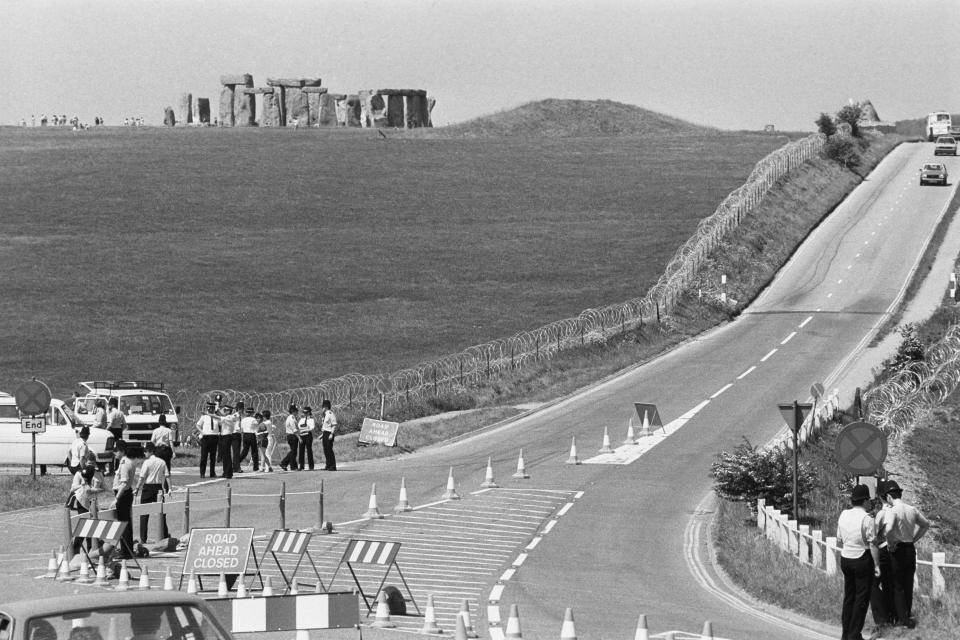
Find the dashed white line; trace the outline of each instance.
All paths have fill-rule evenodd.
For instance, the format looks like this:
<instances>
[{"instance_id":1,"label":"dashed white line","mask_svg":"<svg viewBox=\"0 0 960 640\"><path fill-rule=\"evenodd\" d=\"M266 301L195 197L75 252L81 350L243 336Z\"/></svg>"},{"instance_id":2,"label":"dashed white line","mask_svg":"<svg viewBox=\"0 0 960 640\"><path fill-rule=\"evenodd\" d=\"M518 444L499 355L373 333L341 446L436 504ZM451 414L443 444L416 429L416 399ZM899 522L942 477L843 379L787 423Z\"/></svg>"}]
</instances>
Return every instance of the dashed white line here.
<instances>
[{"instance_id":1,"label":"dashed white line","mask_svg":"<svg viewBox=\"0 0 960 640\"><path fill-rule=\"evenodd\" d=\"M760 362L764 362L768 359L778 351L778 349L774 348L769 352L762 358L761 358Z\"/></svg>"},{"instance_id":2,"label":"dashed white line","mask_svg":"<svg viewBox=\"0 0 960 640\"><path fill-rule=\"evenodd\" d=\"M796 332L794 331L789 334L789 335L779 344L784 345L789 342L792 338L796 336Z\"/></svg>"},{"instance_id":3,"label":"dashed white line","mask_svg":"<svg viewBox=\"0 0 960 640\"><path fill-rule=\"evenodd\" d=\"M832 297L833 295L833 293L829 293L827 296L828 299Z\"/></svg>"},{"instance_id":4,"label":"dashed white line","mask_svg":"<svg viewBox=\"0 0 960 640\"><path fill-rule=\"evenodd\" d=\"M566 503L557 513L558 516L562 516L566 514L573 505L573 503Z\"/></svg>"},{"instance_id":5,"label":"dashed white line","mask_svg":"<svg viewBox=\"0 0 960 640\"><path fill-rule=\"evenodd\" d=\"M525 550L529 551L534 549L539 543L542 539L542 538L538 536L533 538L529 544L525 547Z\"/></svg>"},{"instance_id":6,"label":"dashed white line","mask_svg":"<svg viewBox=\"0 0 960 640\"><path fill-rule=\"evenodd\" d=\"M837 282L837 284L842 284L843 280L841 279L840 278Z\"/></svg>"},{"instance_id":7,"label":"dashed white line","mask_svg":"<svg viewBox=\"0 0 960 640\"><path fill-rule=\"evenodd\" d=\"M506 570L500 577L500 581L504 582L508 581L512 578L515 573L515 570L511 568Z\"/></svg>"},{"instance_id":8,"label":"dashed white line","mask_svg":"<svg viewBox=\"0 0 960 640\"><path fill-rule=\"evenodd\" d=\"M524 563L528 556L526 553L522 553L517 556L517 558L513 561L512 566L517 567L521 566Z\"/></svg>"},{"instance_id":9,"label":"dashed white line","mask_svg":"<svg viewBox=\"0 0 960 640\"><path fill-rule=\"evenodd\" d=\"M813 319L813 315L809 316L803 321L799 324L799 328L802 328L807 324Z\"/></svg>"},{"instance_id":10,"label":"dashed white line","mask_svg":"<svg viewBox=\"0 0 960 640\"><path fill-rule=\"evenodd\" d=\"M731 383L729 383L727 384L712 395L711 394L710 399L714 399L734 385Z\"/></svg>"},{"instance_id":11,"label":"dashed white line","mask_svg":"<svg viewBox=\"0 0 960 640\"><path fill-rule=\"evenodd\" d=\"M543 534L549 533L556 524L558 522L555 520L551 520L547 522L542 531Z\"/></svg>"},{"instance_id":12,"label":"dashed white line","mask_svg":"<svg viewBox=\"0 0 960 640\"><path fill-rule=\"evenodd\" d=\"M756 366L752 366L749 368L737 377L738 380L742 379L748 375L752 372L757 368Z\"/></svg>"},{"instance_id":13,"label":"dashed white line","mask_svg":"<svg viewBox=\"0 0 960 640\"><path fill-rule=\"evenodd\" d=\"M499 602L505 587L505 585L495 585L491 591L489 597L489 602Z\"/></svg>"}]
</instances>

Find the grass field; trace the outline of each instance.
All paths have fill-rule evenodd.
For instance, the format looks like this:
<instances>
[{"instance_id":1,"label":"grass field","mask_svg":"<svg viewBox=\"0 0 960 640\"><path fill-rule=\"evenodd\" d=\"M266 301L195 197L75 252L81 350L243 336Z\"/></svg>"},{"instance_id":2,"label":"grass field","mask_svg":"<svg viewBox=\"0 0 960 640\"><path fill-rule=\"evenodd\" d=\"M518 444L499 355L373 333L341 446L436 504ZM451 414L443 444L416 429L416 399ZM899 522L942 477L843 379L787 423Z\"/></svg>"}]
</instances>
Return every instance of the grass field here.
<instances>
[{"instance_id":1,"label":"grass field","mask_svg":"<svg viewBox=\"0 0 960 640\"><path fill-rule=\"evenodd\" d=\"M6 304L0 306L0 390L10 391L32 375L47 382L58 396L68 395L80 379L163 379L171 389L193 393L213 388L275 391L349 373L389 371L639 294L656 279L675 250L728 193L741 184L759 159L785 142L785 137L745 133L561 139L454 139L395 135L386 141L368 131L112 128L85 132L0 128L0 189L4 193L0 226L0 263Z\"/></svg>"}]
</instances>

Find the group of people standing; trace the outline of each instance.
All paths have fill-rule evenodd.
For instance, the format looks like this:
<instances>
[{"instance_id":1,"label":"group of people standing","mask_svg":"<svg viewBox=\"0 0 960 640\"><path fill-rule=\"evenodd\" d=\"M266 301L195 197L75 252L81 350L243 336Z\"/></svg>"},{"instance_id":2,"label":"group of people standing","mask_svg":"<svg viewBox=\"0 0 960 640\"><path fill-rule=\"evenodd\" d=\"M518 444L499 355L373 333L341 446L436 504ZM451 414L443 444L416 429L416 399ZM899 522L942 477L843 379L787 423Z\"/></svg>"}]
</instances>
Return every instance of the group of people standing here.
<instances>
[{"instance_id":1,"label":"group of people standing","mask_svg":"<svg viewBox=\"0 0 960 640\"><path fill-rule=\"evenodd\" d=\"M274 471L273 458L280 435L269 410L257 411L252 407L245 407L244 401L239 401L233 406L214 401L207 404L207 413L196 422L200 443L200 458L199 469L201 478L217 478L216 465L221 464L221 478L232 478L234 474L243 472L242 463L249 453L253 471ZM282 470L314 469L313 439L316 434L322 437L327 470L337 470L333 447L337 421L329 401L324 399L321 422L317 424L310 407L305 407L301 417L299 407L292 404L283 431L291 450L284 457L280 464Z\"/></svg>"},{"instance_id":2,"label":"group of people standing","mask_svg":"<svg viewBox=\"0 0 960 640\"><path fill-rule=\"evenodd\" d=\"M870 492L866 485L858 484L851 491L851 506L840 514L837 527L837 541L841 549L841 571L844 577L844 594L842 614L842 640L863 640L862 631L869 607L872 611L875 623L880 629L890 626L914 627L916 623L912 610L914 577L916 566L916 544L929 530L929 521L920 511L902 500L902 490L895 480L878 481L877 498L882 504L874 516L869 512Z\"/></svg>"}]
</instances>

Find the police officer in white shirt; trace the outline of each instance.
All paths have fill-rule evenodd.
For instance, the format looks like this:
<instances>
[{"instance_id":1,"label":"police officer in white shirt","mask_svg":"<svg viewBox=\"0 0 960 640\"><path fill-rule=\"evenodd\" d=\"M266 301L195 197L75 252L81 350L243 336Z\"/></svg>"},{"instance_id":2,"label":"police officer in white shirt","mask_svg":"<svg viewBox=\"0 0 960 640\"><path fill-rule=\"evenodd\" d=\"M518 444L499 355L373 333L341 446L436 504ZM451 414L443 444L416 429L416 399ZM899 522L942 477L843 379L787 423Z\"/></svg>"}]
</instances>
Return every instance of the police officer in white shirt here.
<instances>
[{"instance_id":1,"label":"police officer in white shirt","mask_svg":"<svg viewBox=\"0 0 960 640\"><path fill-rule=\"evenodd\" d=\"M255 411L254 407L247 407L245 410L245 417L241 419L240 426L242 441L242 448L237 463L238 467L250 451L252 460L252 471L259 471L260 461L259 450L257 444L257 431L259 426L259 422L255 415Z\"/></svg>"},{"instance_id":2,"label":"police officer in white shirt","mask_svg":"<svg viewBox=\"0 0 960 640\"><path fill-rule=\"evenodd\" d=\"M218 452L222 470L221 477L228 479L232 478L234 469L232 452L233 444L233 434L239 432L239 416L230 405L222 405L220 423L221 426Z\"/></svg>"},{"instance_id":3,"label":"police officer in white shirt","mask_svg":"<svg viewBox=\"0 0 960 640\"><path fill-rule=\"evenodd\" d=\"M157 503L158 496L164 492L164 488L167 482L167 468L165 462L155 455L156 447L152 442L147 442L144 446L145 459L140 468L136 486L135 493L140 495L140 504ZM147 540L149 514L140 515L140 524L139 531L141 544L146 544ZM164 539L169 537L165 515L160 513L162 534L160 538Z\"/></svg>"},{"instance_id":4,"label":"police officer in white shirt","mask_svg":"<svg viewBox=\"0 0 960 640\"><path fill-rule=\"evenodd\" d=\"M200 461L199 465L200 477L204 479L207 465L209 459L209 478L217 478L215 467L220 435L220 419L216 414L216 404L211 402L207 404L207 414L201 417L196 424L200 437Z\"/></svg>"}]
</instances>

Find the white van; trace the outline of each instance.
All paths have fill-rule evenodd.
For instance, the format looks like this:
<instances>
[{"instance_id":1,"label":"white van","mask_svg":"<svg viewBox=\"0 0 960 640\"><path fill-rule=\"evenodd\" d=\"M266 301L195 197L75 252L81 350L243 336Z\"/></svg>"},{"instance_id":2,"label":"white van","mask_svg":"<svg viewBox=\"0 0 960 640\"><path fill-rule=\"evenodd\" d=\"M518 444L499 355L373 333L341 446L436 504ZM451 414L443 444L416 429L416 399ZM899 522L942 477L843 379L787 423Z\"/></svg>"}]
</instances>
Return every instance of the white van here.
<instances>
[{"instance_id":1,"label":"white van","mask_svg":"<svg viewBox=\"0 0 960 640\"><path fill-rule=\"evenodd\" d=\"M95 405L98 400L103 400L105 409L108 401L112 398L117 400L119 410L123 413L127 428L123 438L136 451L151 439L153 430L158 426L160 416L164 415L169 428L176 432L178 428L178 413L161 382L135 381L89 381L79 383L85 390L75 395L73 409L76 420L80 423L93 427Z\"/></svg>"},{"instance_id":2,"label":"white van","mask_svg":"<svg viewBox=\"0 0 960 640\"><path fill-rule=\"evenodd\" d=\"M46 417L46 431L36 435L36 464L41 465L63 465L76 435L75 427L79 429L80 423L75 419L72 409L61 401L54 398ZM32 434L21 432L20 414L13 396L0 392L0 464L30 465L32 460ZM90 450L96 453L101 465L112 469L114 444L112 435L104 430L91 430L87 444Z\"/></svg>"}]
</instances>

